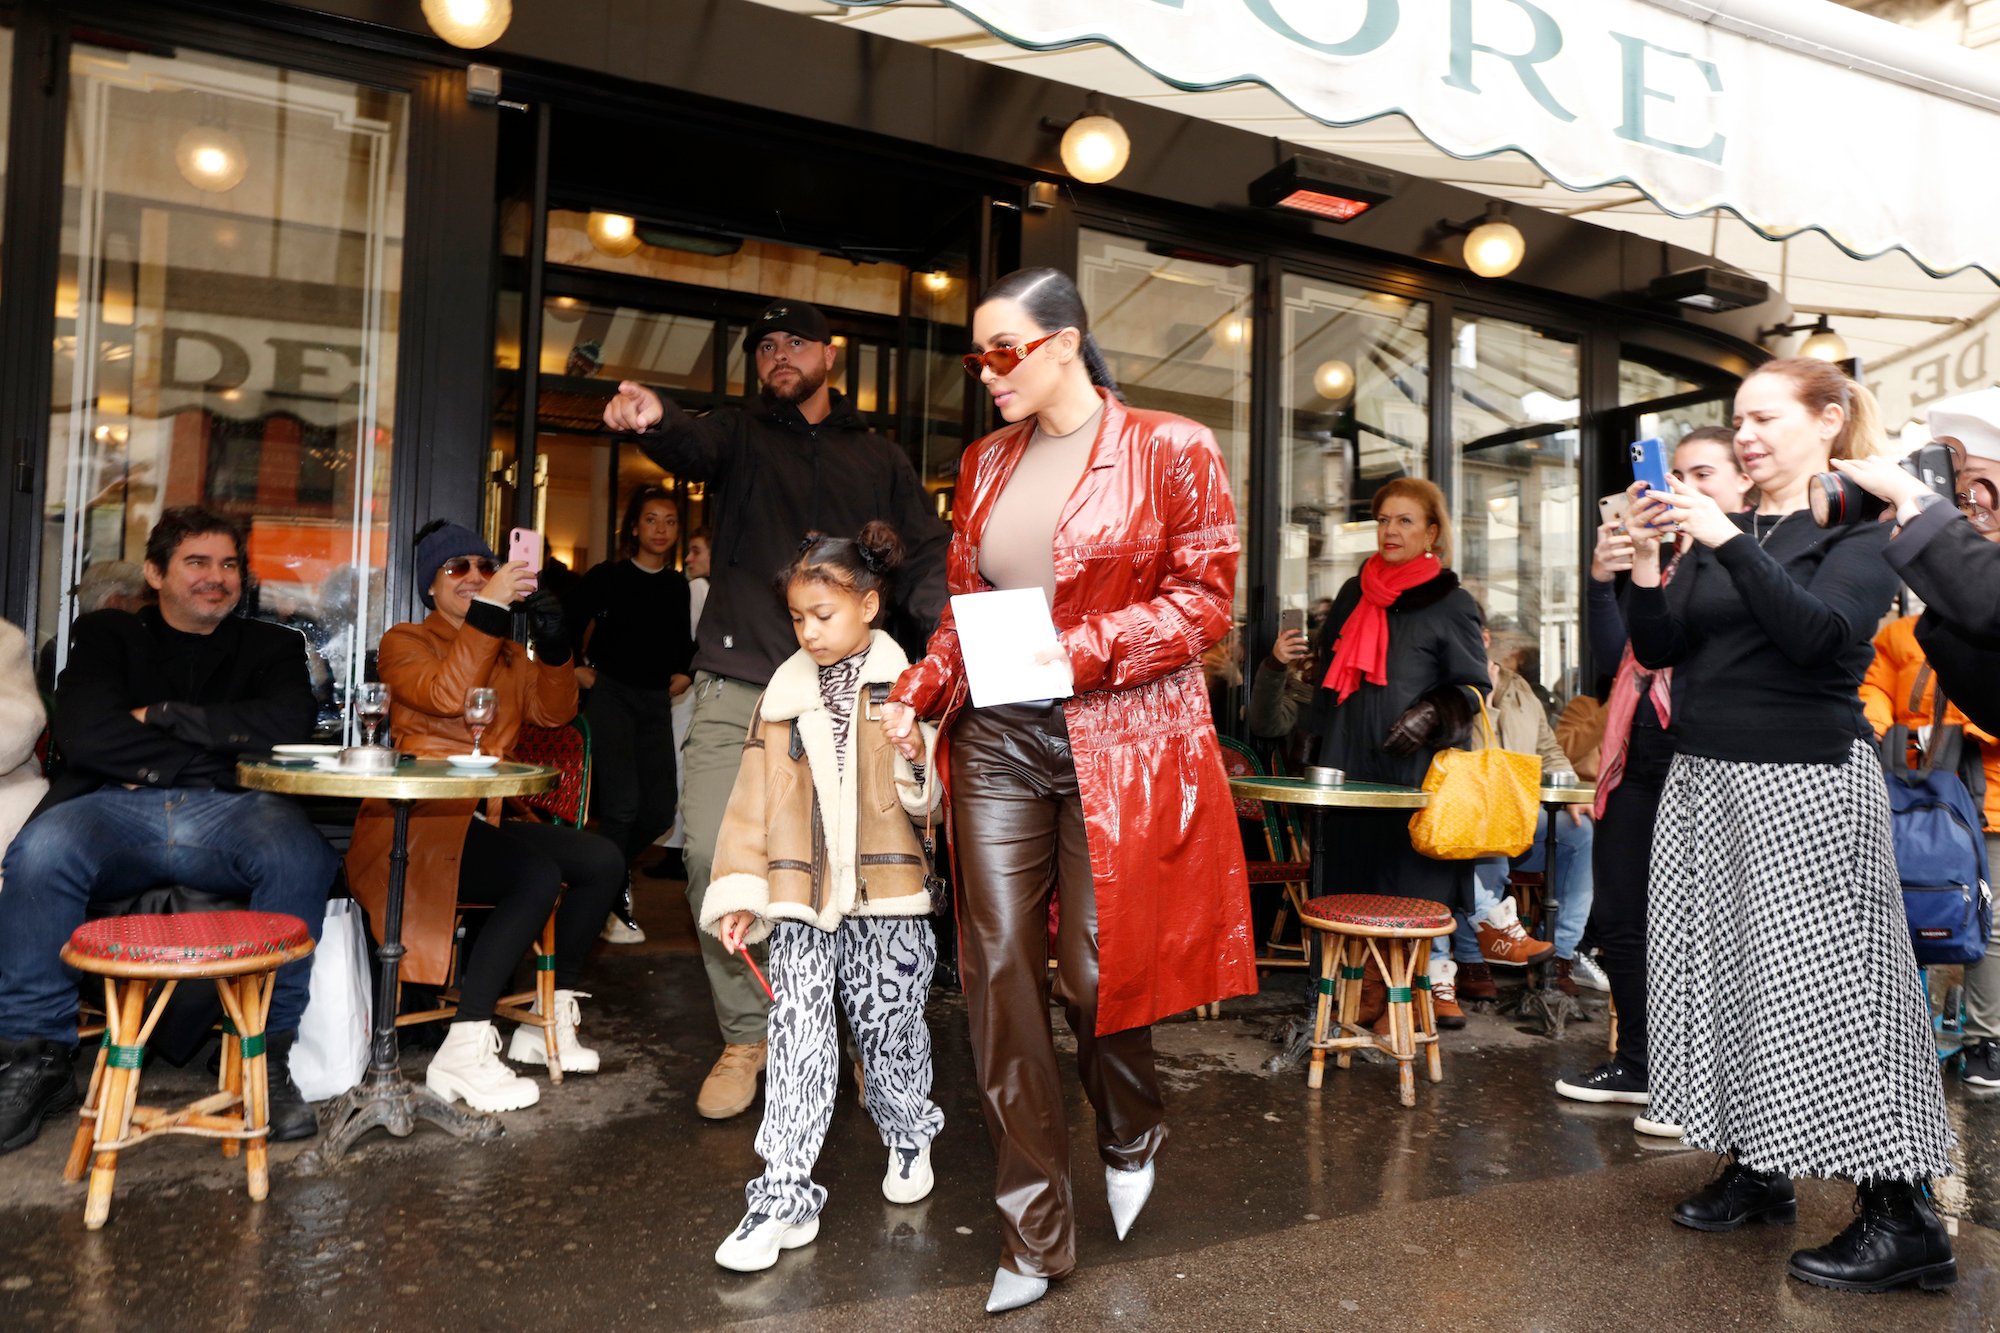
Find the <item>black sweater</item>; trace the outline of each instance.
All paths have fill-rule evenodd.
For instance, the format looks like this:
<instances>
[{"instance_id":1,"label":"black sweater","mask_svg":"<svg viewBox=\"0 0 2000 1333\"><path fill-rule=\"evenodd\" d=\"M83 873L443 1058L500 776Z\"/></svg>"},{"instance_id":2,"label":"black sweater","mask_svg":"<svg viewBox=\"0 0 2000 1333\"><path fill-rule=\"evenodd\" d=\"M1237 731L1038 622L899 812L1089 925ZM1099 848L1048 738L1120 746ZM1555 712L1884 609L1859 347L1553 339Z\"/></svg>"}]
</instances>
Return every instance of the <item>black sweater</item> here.
<instances>
[{"instance_id":1,"label":"black sweater","mask_svg":"<svg viewBox=\"0 0 2000 1333\"><path fill-rule=\"evenodd\" d=\"M304 638L296 631L266 622L230 617L208 635L183 634L167 625L155 606L133 613L106 609L83 616L72 626L70 654L57 688L53 735L65 765L40 810L111 783L160 788L234 788L236 756L310 739L317 711L308 673ZM134 719L130 710L147 705L145 722Z\"/></svg>"},{"instance_id":2,"label":"black sweater","mask_svg":"<svg viewBox=\"0 0 2000 1333\"><path fill-rule=\"evenodd\" d=\"M690 593L686 578L671 567L650 573L627 559L600 563L586 574L578 601L580 616L588 628L587 659L600 673L630 688L667 691L674 676L688 674L694 646L690 630Z\"/></svg>"},{"instance_id":3,"label":"black sweater","mask_svg":"<svg viewBox=\"0 0 2000 1333\"><path fill-rule=\"evenodd\" d=\"M1744 534L1711 549L1696 544L1666 589L1631 586L1626 614L1636 658L1644 667L1676 667L1675 748L1684 753L1737 762L1843 764L1856 737L1872 737L1857 691L1873 655L1871 637L1897 589L1897 579L1883 558L1889 529L1874 523L1822 530L1801 510L1774 526L1768 515L1754 519L1766 539L1762 548L1752 536L1753 515L1730 516Z\"/></svg>"},{"instance_id":4,"label":"black sweater","mask_svg":"<svg viewBox=\"0 0 2000 1333\"><path fill-rule=\"evenodd\" d=\"M1916 637L1948 698L1984 730L2000 734L2000 546L1984 538L1950 505L1938 504L1920 514L1897 532L1888 547L1887 560L1927 605L1916 626Z\"/></svg>"}]
</instances>

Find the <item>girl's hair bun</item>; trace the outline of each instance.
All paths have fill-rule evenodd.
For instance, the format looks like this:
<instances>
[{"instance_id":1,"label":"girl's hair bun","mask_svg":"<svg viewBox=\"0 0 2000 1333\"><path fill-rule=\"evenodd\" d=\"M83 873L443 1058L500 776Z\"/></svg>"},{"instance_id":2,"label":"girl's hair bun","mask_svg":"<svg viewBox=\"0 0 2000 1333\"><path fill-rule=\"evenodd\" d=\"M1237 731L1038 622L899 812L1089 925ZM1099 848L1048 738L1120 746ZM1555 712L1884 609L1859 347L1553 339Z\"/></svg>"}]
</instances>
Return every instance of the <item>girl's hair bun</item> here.
<instances>
[{"instance_id":1,"label":"girl's hair bun","mask_svg":"<svg viewBox=\"0 0 2000 1333\"><path fill-rule=\"evenodd\" d=\"M898 533L892 525L882 520L873 520L864 526L854 541L858 555L863 565L869 572L879 576L886 576L899 567L904 559L904 546Z\"/></svg>"}]
</instances>

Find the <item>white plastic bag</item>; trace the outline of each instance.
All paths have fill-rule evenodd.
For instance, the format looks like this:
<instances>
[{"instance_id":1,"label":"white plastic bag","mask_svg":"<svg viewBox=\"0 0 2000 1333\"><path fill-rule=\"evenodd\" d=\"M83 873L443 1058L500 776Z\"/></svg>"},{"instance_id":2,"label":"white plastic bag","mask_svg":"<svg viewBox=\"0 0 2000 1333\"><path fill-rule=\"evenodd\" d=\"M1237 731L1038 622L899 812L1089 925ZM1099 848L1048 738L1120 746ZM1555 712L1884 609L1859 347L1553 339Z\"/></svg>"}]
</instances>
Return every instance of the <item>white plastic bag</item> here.
<instances>
[{"instance_id":1,"label":"white plastic bag","mask_svg":"<svg viewBox=\"0 0 2000 1333\"><path fill-rule=\"evenodd\" d=\"M290 1067L293 1078L306 1100L319 1101L341 1094L357 1084L368 1064L371 1010L370 975L362 911L351 898L329 899L322 934L313 958L309 998L291 1054Z\"/></svg>"}]
</instances>

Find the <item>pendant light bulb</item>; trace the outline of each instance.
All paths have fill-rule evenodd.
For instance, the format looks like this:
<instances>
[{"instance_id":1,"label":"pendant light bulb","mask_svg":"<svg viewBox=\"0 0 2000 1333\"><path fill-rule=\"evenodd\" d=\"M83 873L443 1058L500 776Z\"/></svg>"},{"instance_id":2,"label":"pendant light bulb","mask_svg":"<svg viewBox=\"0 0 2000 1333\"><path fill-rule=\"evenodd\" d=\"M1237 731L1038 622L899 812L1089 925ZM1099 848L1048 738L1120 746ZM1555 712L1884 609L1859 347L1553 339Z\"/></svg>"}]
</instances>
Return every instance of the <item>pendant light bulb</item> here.
<instances>
[{"instance_id":1,"label":"pendant light bulb","mask_svg":"<svg viewBox=\"0 0 2000 1333\"><path fill-rule=\"evenodd\" d=\"M1504 277L1516 269L1525 257L1525 239L1517 227L1504 220L1494 219L1482 223L1467 233L1463 246L1463 257L1467 267L1480 276L1492 278Z\"/></svg>"},{"instance_id":2,"label":"pendant light bulb","mask_svg":"<svg viewBox=\"0 0 2000 1333\"><path fill-rule=\"evenodd\" d=\"M1831 363L1846 361L1850 355L1850 350L1843 337L1831 328L1826 316L1822 315L1813 330L1804 340L1798 349L1798 355Z\"/></svg>"},{"instance_id":3,"label":"pendant light bulb","mask_svg":"<svg viewBox=\"0 0 2000 1333\"><path fill-rule=\"evenodd\" d=\"M1094 111L1075 120L1064 130L1060 145L1060 155L1065 169L1077 180L1091 184L1108 182L1121 173L1129 161L1131 141L1124 127L1108 112Z\"/></svg>"},{"instance_id":4,"label":"pendant light bulb","mask_svg":"<svg viewBox=\"0 0 2000 1333\"><path fill-rule=\"evenodd\" d=\"M422 0L421 9L432 30L447 43L463 49L478 49L489 45L503 34L511 22L512 0Z\"/></svg>"},{"instance_id":5,"label":"pendant light bulb","mask_svg":"<svg viewBox=\"0 0 2000 1333\"><path fill-rule=\"evenodd\" d=\"M1313 382L1315 391L1322 397L1332 402L1342 402L1353 393L1356 381L1354 368L1350 363L1339 359L1332 359L1320 364L1314 371Z\"/></svg>"},{"instance_id":6,"label":"pendant light bulb","mask_svg":"<svg viewBox=\"0 0 2000 1333\"><path fill-rule=\"evenodd\" d=\"M596 249L610 257L619 258L631 255L640 248L641 241L637 233L635 220L631 216L612 213L593 212L588 215L586 227L588 238Z\"/></svg>"},{"instance_id":7,"label":"pendant light bulb","mask_svg":"<svg viewBox=\"0 0 2000 1333\"><path fill-rule=\"evenodd\" d=\"M175 161L182 176L194 187L210 193L226 193L241 183L247 172L247 155L241 140L229 131L214 125L197 125L182 134L176 144Z\"/></svg>"}]
</instances>

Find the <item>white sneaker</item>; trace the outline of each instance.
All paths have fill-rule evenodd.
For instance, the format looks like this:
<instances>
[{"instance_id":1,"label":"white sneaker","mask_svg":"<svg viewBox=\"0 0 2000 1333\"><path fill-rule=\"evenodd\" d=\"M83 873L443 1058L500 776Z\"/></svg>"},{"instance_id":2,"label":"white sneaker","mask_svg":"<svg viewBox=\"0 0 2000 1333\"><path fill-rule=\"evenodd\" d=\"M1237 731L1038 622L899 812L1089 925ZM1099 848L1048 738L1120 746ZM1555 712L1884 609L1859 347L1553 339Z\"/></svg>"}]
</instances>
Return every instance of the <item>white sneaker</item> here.
<instances>
[{"instance_id":1,"label":"white sneaker","mask_svg":"<svg viewBox=\"0 0 2000 1333\"><path fill-rule=\"evenodd\" d=\"M501 1041L491 1022L452 1022L444 1042L427 1069L426 1085L448 1104L462 1098L475 1110L490 1113L513 1111L534 1105L540 1097L536 1084L511 1072L498 1058Z\"/></svg>"},{"instance_id":2,"label":"white sneaker","mask_svg":"<svg viewBox=\"0 0 2000 1333\"><path fill-rule=\"evenodd\" d=\"M930 1162L931 1144L918 1148L891 1147L889 1151L888 1168L882 1183L882 1191L885 1198L892 1203L905 1204L914 1203L927 1197L934 1187L934 1176Z\"/></svg>"},{"instance_id":3,"label":"white sneaker","mask_svg":"<svg viewBox=\"0 0 2000 1333\"><path fill-rule=\"evenodd\" d=\"M1685 1131L1682 1126L1661 1120L1654 1120L1642 1115L1634 1117L1633 1126L1636 1133L1662 1139L1681 1139Z\"/></svg>"},{"instance_id":4,"label":"white sneaker","mask_svg":"<svg viewBox=\"0 0 2000 1333\"><path fill-rule=\"evenodd\" d=\"M606 941L615 944L637 944L645 942L646 936L642 929L635 924L628 924L614 912L608 915L600 936Z\"/></svg>"},{"instance_id":5,"label":"white sneaker","mask_svg":"<svg viewBox=\"0 0 2000 1333\"><path fill-rule=\"evenodd\" d=\"M753 1211L748 1213L715 1252L715 1260L721 1267L740 1272L762 1271L774 1265L781 1251L799 1248L815 1240L819 1229L819 1219L815 1217L803 1223L792 1225Z\"/></svg>"},{"instance_id":6,"label":"white sneaker","mask_svg":"<svg viewBox=\"0 0 2000 1333\"><path fill-rule=\"evenodd\" d=\"M1591 954L1579 951L1572 962L1571 978L1577 985L1597 991L1608 993L1610 989L1609 977Z\"/></svg>"},{"instance_id":7,"label":"white sneaker","mask_svg":"<svg viewBox=\"0 0 2000 1333\"><path fill-rule=\"evenodd\" d=\"M582 1046L575 1035L580 1022L579 997L588 998L590 993L557 989L554 994L554 1001L558 1064L564 1074L598 1072L601 1058L596 1051ZM520 1064L547 1065L547 1044L543 1029L522 1023L515 1029L508 1052L508 1058ZM540 1013L538 1002L533 1011Z\"/></svg>"}]
</instances>

